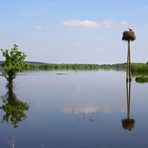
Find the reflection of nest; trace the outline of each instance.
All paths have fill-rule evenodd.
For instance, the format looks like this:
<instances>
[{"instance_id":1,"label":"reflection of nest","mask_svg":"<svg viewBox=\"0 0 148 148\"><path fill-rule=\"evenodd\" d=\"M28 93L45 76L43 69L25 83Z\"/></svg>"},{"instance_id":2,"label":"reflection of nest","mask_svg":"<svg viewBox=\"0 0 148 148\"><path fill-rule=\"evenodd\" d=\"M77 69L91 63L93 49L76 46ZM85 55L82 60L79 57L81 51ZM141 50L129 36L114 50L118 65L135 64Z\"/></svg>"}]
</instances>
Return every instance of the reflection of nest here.
<instances>
[{"instance_id":1,"label":"reflection of nest","mask_svg":"<svg viewBox=\"0 0 148 148\"><path fill-rule=\"evenodd\" d=\"M130 131L134 128L135 122L135 120L133 119L123 119L122 122L122 126L125 130L129 130Z\"/></svg>"},{"instance_id":2,"label":"reflection of nest","mask_svg":"<svg viewBox=\"0 0 148 148\"><path fill-rule=\"evenodd\" d=\"M124 31L123 34L122 40L126 40L125 41L131 40L132 41L136 39L135 34L133 31Z\"/></svg>"}]
</instances>

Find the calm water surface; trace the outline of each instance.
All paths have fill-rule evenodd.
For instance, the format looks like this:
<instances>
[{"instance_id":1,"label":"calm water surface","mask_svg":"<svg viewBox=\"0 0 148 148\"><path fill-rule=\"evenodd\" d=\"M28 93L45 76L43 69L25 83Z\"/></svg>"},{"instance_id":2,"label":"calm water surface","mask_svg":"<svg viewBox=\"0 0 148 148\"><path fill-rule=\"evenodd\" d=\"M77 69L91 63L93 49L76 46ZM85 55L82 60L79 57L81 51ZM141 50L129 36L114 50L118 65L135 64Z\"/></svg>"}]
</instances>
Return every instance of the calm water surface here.
<instances>
[{"instance_id":1,"label":"calm water surface","mask_svg":"<svg viewBox=\"0 0 148 148\"><path fill-rule=\"evenodd\" d=\"M84 71L80 72L68 71L36 71L34 72L27 72L19 75L15 81L15 86L14 90L6 89L6 81L4 78L0 78L0 97L1 95L0 104L1 107L0 112L0 148L11 148L10 143L14 142L17 148L116 148L114 147L123 148L127 148L131 147L138 148L148 148L148 120L147 116L148 112L148 84L139 84L135 82L133 77L131 85L130 117L133 122L123 124L123 120L127 118L127 106L125 72L107 71ZM15 114L16 107L18 111Z\"/></svg>"}]
</instances>

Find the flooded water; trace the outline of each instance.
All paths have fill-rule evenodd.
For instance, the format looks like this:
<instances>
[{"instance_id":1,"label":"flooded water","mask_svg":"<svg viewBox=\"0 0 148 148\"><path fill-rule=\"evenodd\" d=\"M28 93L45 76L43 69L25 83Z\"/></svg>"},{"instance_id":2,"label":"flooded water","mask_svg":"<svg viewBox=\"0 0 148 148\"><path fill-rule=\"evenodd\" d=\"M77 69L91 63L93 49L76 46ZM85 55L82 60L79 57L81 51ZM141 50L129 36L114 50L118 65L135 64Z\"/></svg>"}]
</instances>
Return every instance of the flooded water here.
<instances>
[{"instance_id":1,"label":"flooded water","mask_svg":"<svg viewBox=\"0 0 148 148\"><path fill-rule=\"evenodd\" d=\"M140 84L135 82L134 78L132 78L131 87L131 93L130 102L127 101L126 82L126 75L124 72L108 71L98 71L40 71L28 72L20 74L15 81L15 86L13 90L6 86L7 82L4 78L0 78L0 108L0 148L9 148L13 145L19 148L113 148L117 147L124 148L132 147L137 148L148 148L148 143L147 139L148 135L148 120L147 116L148 112L148 83L144 84Z\"/></svg>"}]
</instances>

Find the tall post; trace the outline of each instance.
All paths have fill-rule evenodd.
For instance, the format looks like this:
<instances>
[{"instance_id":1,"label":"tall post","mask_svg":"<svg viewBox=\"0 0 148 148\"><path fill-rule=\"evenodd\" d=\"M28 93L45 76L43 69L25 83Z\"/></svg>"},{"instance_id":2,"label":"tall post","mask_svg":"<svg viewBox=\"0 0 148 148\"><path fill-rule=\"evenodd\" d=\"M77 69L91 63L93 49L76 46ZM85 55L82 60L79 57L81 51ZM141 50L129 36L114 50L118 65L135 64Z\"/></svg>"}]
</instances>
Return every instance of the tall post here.
<instances>
[{"instance_id":1,"label":"tall post","mask_svg":"<svg viewBox=\"0 0 148 148\"><path fill-rule=\"evenodd\" d=\"M130 46L130 40L128 40L128 71L129 77L129 81L131 81L131 59Z\"/></svg>"},{"instance_id":2,"label":"tall post","mask_svg":"<svg viewBox=\"0 0 148 148\"><path fill-rule=\"evenodd\" d=\"M130 48L130 40L128 40L128 45L127 60L127 71L126 78L127 76L126 80L127 78L126 84L127 82L126 86L127 94L127 118L130 119L130 106L131 92L131 63Z\"/></svg>"}]
</instances>

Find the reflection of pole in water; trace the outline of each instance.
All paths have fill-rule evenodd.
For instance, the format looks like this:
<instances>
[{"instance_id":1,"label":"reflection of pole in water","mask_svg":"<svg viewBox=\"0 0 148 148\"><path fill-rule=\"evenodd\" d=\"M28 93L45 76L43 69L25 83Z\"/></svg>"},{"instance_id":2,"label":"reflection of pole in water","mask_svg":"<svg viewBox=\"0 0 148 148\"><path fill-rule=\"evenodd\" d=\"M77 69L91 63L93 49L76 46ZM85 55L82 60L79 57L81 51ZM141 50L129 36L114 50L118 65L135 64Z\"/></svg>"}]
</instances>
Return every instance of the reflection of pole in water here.
<instances>
[{"instance_id":1,"label":"reflection of pole in water","mask_svg":"<svg viewBox=\"0 0 148 148\"><path fill-rule=\"evenodd\" d=\"M127 82L126 81L126 86L127 100L127 118L130 119L130 108L131 94L131 81Z\"/></svg>"},{"instance_id":2,"label":"reflection of pole in water","mask_svg":"<svg viewBox=\"0 0 148 148\"><path fill-rule=\"evenodd\" d=\"M131 118L130 117L130 110L131 96L131 75L130 70L131 72L130 63L129 65L130 60L131 59L127 58L127 63L126 78L126 90L127 104L127 118L126 118L122 120L122 124L123 128L129 131L130 131L134 128L135 122L135 120ZM130 54L128 51L128 56Z\"/></svg>"}]
</instances>

